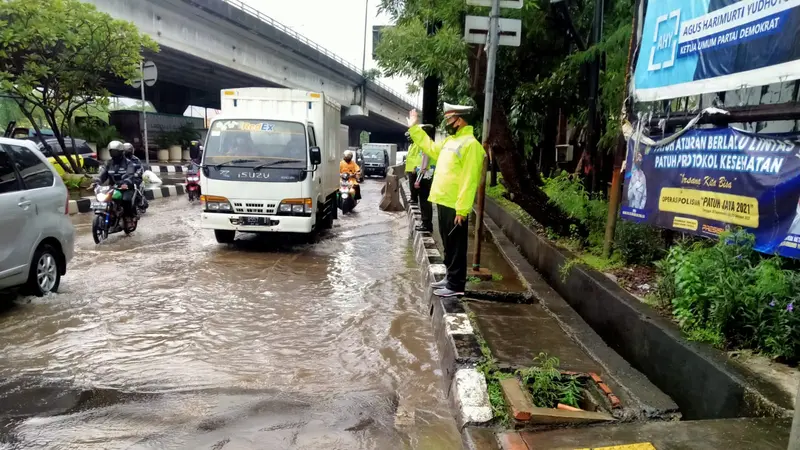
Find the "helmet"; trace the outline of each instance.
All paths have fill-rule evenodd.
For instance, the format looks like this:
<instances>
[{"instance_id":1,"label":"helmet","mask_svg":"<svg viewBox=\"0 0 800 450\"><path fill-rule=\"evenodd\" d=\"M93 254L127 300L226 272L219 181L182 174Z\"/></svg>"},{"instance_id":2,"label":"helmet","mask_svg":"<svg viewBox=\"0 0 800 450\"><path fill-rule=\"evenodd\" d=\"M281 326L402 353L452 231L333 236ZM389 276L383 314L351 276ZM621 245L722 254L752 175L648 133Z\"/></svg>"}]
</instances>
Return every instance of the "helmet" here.
<instances>
[{"instance_id":1,"label":"helmet","mask_svg":"<svg viewBox=\"0 0 800 450\"><path fill-rule=\"evenodd\" d=\"M123 145L124 153L126 157L129 157L133 155L134 149L133 145L129 143L125 142Z\"/></svg>"},{"instance_id":2,"label":"helmet","mask_svg":"<svg viewBox=\"0 0 800 450\"><path fill-rule=\"evenodd\" d=\"M117 161L123 157L124 153L124 144L118 140L114 140L109 143L108 148L110 155L113 160Z\"/></svg>"},{"instance_id":3,"label":"helmet","mask_svg":"<svg viewBox=\"0 0 800 450\"><path fill-rule=\"evenodd\" d=\"M352 151L351 150L347 150L344 152L344 156L345 158L348 157L353 158L354 155Z\"/></svg>"}]
</instances>

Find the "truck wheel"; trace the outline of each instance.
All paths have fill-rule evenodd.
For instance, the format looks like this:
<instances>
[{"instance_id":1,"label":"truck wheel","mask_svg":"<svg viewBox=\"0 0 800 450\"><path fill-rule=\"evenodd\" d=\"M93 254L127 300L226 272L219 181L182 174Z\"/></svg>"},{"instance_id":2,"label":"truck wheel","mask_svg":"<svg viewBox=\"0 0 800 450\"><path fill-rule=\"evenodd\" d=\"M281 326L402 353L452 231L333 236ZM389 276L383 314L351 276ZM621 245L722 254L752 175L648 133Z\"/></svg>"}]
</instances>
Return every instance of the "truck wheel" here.
<instances>
[{"instance_id":1,"label":"truck wheel","mask_svg":"<svg viewBox=\"0 0 800 450\"><path fill-rule=\"evenodd\" d=\"M227 230L214 230L215 237L218 243L223 244L229 244L234 242L235 236L235 231Z\"/></svg>"}]
</instances>

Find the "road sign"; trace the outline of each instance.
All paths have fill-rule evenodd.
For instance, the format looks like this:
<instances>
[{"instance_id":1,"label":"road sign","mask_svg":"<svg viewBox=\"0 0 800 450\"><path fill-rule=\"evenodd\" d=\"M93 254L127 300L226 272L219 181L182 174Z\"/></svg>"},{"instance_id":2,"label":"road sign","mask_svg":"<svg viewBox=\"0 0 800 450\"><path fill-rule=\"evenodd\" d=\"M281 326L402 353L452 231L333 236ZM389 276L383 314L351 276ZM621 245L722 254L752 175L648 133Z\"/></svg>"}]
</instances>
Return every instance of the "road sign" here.
<instances>
[{"instance_id":1,"label":"road sign","mask_svg":"<svg viewBox=\"0 0 800 450\"><path fill-rule=\"evenodd\" d=\"M499 3L499 8L520 9L523 7L523 0L501 0ZM466 0L467 5L477 6L492 7L492 0Z\"/></svg>"},{"instance_id":2,"label":"road sign","mask_svg":"<svg viewBox=\"0 0 800 450\"><path fill-rule=\"evenodd\" d=\"M145 85L148 87L152 87L156 83L158 74L157 68L154 62L150 61L146 61L143 65L142 71ZM141 79L137 79L132 82L132 86L135 88L141 88Z\"/></svg>"},{"instance_id":3,"label":"road sign","mask_svg":"<svg viewBox=\"0 0 800 450\"><path fill-rule=\"evenodd\" d=\"M470 44L486 44L487 38L490 28L490 21L489 17L475 16L466 16L465 25L465 41ZM498 18L499 36L498 44L502 46L513 46L518 47L521 43L521 20L517 19L510 19Z\"/></svg>"}]
</instances>

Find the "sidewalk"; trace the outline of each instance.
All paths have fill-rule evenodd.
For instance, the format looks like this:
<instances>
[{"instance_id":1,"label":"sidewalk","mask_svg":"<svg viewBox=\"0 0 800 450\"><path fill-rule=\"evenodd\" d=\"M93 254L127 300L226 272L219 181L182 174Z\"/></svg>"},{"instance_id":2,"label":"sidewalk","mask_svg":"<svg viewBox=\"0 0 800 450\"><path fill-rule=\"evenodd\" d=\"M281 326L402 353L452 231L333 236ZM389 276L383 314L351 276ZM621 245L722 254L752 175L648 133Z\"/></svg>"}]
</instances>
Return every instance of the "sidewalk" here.
<instances>
[{"instance_id":1,"label":"sidewalk","mask_svg":"<svg viewBox=\"0 0 800 450\"><path fill-rule=\"evenodd\" d=\"M626 424L578 429L565 429L534 433L530 432L512 432L498 433L496 442L492 443L485 430L471 430L468 434L480 438L483 447L472 447L477 449L528 450L574 450L578 449L637 450L756 450L785 450L788 444L791 419L755 418L734 419L675 422L658 422Z\"/></svg>"}]
</instances>

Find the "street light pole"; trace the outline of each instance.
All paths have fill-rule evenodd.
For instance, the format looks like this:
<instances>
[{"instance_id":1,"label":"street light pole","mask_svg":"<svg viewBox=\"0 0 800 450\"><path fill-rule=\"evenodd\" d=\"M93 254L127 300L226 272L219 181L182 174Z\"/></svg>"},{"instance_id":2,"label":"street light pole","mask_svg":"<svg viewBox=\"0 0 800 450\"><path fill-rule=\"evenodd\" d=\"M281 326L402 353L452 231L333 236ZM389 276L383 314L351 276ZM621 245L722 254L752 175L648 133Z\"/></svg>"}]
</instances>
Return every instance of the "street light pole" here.
<instances>
[{"instance_id":1,"label":"street light pole","mask_svg":"<svg viewBox=\"0 0 800 450\"><path fill-rule=\"evenodd\" d=\"M486 153L483 163L479 187L477 193L477 202L475 240L475 245L471 275L481 278L492 277L489 272L481 269L481 252L487 171L489 167L489 163L492 159L492 154L489 142L494 90L496 62L499 43L499 21L500 7L499 0L493 0L491 8L489 30L487 37L487 68L485 86L484 114L482 128L482 144Z\"/></svg>"},{"instance_id":2,"label":"street light pole","mask_svg":"<svg viewBox=\"0 0 800 450\"><path fill-rule=\"evenodd\" d=\"M145 162L149 170L149 148L148 139L147 124L146 111L145 88L144 63L143 59L140 63L141 79L141 84L142 116L143 136L145 155Z\"/></svg>"},{"instance_id":3,"label":"street light pole","mask_svg":"<svg viewBox=\"0 0 800 450\"><path fill-rule=\"evenodd\" d=\"M362 66L362 76L365 72L366 54L367 30L368 26L368 15L369 7L368 9L369 0L365 0L365 5L364 28L363 43Z\"/></svg>"}]
</instances>

